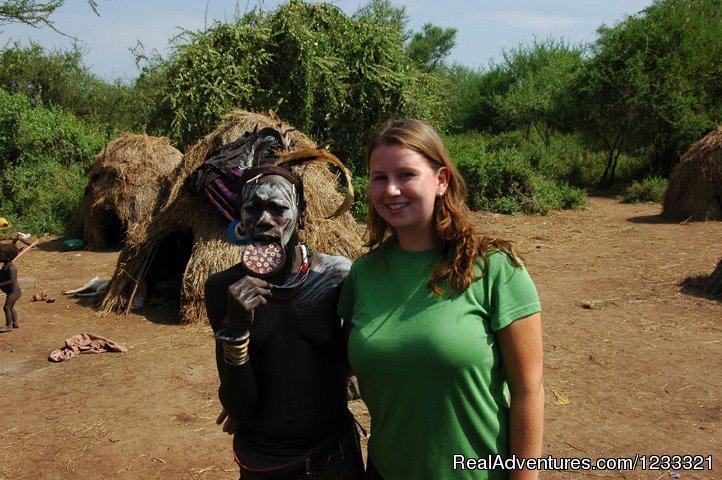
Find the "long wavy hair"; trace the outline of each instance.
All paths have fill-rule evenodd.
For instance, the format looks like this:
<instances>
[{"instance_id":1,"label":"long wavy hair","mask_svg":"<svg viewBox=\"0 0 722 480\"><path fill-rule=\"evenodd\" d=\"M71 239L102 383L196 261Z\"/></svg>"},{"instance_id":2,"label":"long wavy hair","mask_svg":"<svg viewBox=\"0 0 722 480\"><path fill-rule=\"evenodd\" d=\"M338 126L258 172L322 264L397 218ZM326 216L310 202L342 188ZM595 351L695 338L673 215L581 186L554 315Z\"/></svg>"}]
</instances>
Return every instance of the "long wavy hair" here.
<instances>
[{"instance_id":1,"label":"long wavy hair","mask_svg":"<svg viewBox=\"0 0 722 480\"><path fill-rule=\"evenodd\" d=\"M434 269L428 284L430 289L438 296L444 295L443 285L447 285L457 292L464 292L471 283L481 278L488 269L488 254L497 251L505 253L516 267L521 268L519 256L509 241L480 235L476 232L470 218L470 211L466 203L467 188L464 182L441 139L433 127L422 121L413 119L399 119L389 121L379 128L369 143L366 159L367 170L370 171L370 158L373 151L381 145L399 145L415 151L423 156L435 172L445 166L449 172L449 180L447 189L444 195L435 199L432 224L434 244L442 254L442 260ZM369 195L368 217L367 221L369 238L365 246L372 252L382 244L393 233L393 229L376 211ZM476 273L475 267L478 257L484 261L484 271L481 276Z\"/></svg>"}]
</instances>

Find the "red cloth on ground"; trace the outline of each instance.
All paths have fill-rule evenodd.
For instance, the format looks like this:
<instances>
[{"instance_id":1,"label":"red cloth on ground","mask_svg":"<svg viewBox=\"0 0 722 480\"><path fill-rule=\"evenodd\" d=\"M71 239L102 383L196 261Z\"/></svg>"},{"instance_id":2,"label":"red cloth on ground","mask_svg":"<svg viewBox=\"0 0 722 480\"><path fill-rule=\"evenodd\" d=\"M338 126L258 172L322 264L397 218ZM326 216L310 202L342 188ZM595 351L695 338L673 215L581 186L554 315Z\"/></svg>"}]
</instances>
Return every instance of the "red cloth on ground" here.
<instances>
[{"instance_id":1,"label":"red cloth on ground","mask_svg":"<svg viewBox=\"0 0 722 480\"><path fill-rule=\"evenodd\" d=\"M73 336L65 340L65 346L50 353L49 360L55 362L60 362L71 358L79 353L101 353L109 351L122 352L127 352L128 348L109 339L90 333L81 333Z\"/></svg>"}]
</instances>

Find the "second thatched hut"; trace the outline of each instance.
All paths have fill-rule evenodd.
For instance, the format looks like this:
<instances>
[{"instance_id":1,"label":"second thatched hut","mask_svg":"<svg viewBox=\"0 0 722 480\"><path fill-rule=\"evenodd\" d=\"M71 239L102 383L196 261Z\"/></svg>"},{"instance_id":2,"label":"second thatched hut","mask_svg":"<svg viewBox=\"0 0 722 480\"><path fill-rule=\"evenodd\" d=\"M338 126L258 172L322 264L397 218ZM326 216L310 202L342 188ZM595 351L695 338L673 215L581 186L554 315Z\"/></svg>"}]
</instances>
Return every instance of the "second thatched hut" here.
<instances>
[{"instance_id":1,"label":"second thatched hut","mask_svg":"<svg viewBox=\"0 0 722 480\"><path fill-rule=\"evenodd\" d=\"M722 220L722 125L715 130L711 132L690 148L682 157L672 173L664 198L662 215L670 219L679 220L701 221L710 220Z\"/></svg>"},{"instance_id":2,"label":"second thatched hut","mask_svg":"<svg viewBox=\"0 0 722 480\"><path fill-rule=\"evenodd\" d=\"M202 164L208 154L254 130L271 127L286 133L295 142L291 150L313 148L316 143L270 114L259 114L236 110L227 115L223 124L192 146L171 175L172 182L167 197L159 207L156 215L146 224L136 225L137 232L129 230L128 240L120 254L115 272L101 307L106 314L112 311L129 311L141 295L145 299L170 291L179 299L179 320L183 323L197 322L205 318L203 287L208 276L231 266L239 261L242 249L228 241L226 233L228 223L202 195L194 195L184 186L187 177ZM336 191L336 177L323 165L309 165L299 170L304 180L308 211L306 226L301 235L301 241L320 251L354 258L361 253L363 230L347 212L332 221L326 219L342 201L342 196Z\"/></svg>"},{"instance_id":3,"label":"second thatched hut","mask_svg":"<svg viewBox=\"0 0 722 480\"><path fill-rule=\"evenodd\" d=\"M169 138L125 133L119 138L107 143L101 152L97 155L85 193L74 215L69 229L74 235L82 236L88 247L94 249L105 248L122 244L126 239L126 235L135 225L147 223L157 207L160 200L169 187L168 181L171 173L179 164L183 155L172 146Z\"/></svg>"}]
</instances>

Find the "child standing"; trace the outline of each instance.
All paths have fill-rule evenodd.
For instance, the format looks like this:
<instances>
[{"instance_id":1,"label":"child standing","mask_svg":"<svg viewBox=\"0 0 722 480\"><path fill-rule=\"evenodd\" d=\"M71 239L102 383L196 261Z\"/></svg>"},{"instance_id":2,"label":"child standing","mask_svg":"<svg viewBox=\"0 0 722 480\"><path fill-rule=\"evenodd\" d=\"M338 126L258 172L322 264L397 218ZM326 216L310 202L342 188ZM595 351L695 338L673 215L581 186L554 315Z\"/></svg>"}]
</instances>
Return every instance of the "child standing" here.
<instances>
[{"instance_id":1,"label":"child standing","mask_svg":"<svg viewBox=\"0 0 722 480\"><path fill-rule=\"evenodd\" d=\"M14 244L2 244L0 247L0 261L3 265L0 271L0 290L6 294L6 300L3 309L7 326L0 328L0 332L7 332L19 327L18 322L17 313L14 307L15 304L22 294L17 278L17 268L12 261L18 256L19 250Z\"/></svg>"}]
</instances>

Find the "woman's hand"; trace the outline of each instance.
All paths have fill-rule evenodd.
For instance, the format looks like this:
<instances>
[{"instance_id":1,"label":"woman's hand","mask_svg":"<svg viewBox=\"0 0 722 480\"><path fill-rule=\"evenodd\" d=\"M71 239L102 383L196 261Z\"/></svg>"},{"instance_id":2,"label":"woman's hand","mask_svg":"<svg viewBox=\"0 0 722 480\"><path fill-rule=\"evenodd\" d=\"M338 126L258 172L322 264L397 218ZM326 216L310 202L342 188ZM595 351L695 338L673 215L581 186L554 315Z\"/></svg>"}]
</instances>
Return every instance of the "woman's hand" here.
<instances>
[{"instance_id":1,"label":"woman's hand","mask_svg":"<svg viewBox=\"0 0 722 480\"><path fill-rule=\"evenodd\" d=\"M266 305L271 295L270 284L262 279L250 276L246 276L229 287L227 297L227 311L228 327L242 331L249 331L253 321L253 314L254 309L261 305Z\"/></svg>"},{"instance_id":2,"label":"woman's hand","mask_svg":"<svg viewBox=\"0 0 722 480\"><path fill-rule=\"evenodd\" d=\"M236 433L238 425L236 421L233 420L225 409L222 409L216 421L216 425L222 425L222 430L230 435L232 435Z\"/></svg>"}]
</instances>

